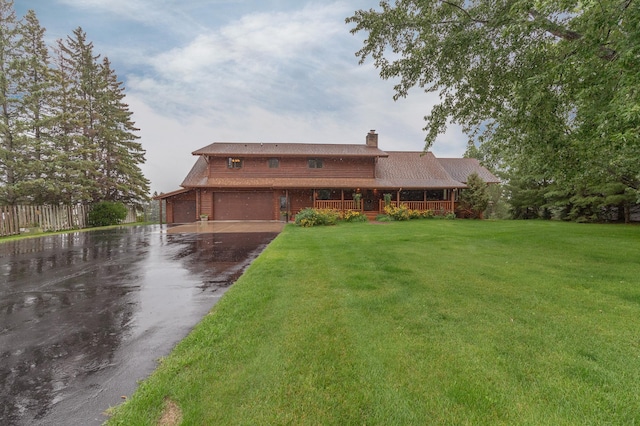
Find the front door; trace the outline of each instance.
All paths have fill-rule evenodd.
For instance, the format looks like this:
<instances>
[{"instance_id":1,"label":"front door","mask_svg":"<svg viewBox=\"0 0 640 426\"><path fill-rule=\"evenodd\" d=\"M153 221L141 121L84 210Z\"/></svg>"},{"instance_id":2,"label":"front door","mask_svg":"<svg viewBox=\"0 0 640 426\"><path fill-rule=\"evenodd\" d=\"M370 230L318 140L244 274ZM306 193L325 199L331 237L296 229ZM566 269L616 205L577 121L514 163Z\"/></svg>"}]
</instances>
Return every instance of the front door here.
<instances>
[{"instance_id":1,"label":"front door","mask_svg":"<svg viewBox=\"0 0 640 426\"><path fill-rule=\"evenodd\" d=\"M364 211L373 211L377 209L376 203L375 196L374 192L371 190L364 190L363 193L363 205Z\"/></svg>"}]
</instances>

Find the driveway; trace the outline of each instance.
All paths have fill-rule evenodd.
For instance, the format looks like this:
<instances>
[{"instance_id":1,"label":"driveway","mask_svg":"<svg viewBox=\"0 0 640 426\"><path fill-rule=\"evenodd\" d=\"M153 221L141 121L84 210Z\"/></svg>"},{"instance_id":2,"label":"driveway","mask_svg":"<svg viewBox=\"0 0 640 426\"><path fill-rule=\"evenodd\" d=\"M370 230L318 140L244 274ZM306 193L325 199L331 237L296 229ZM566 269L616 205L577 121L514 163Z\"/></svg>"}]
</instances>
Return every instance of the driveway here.
<instances>
[{"instance_id":1,"label":"driveway","mask_svg":"<svg viewBox=\"0 0 640 426\"><path fill-rule=\"evenodd\" d=\"M156 226L126 227L105 231L82 232L0 243L0 425L99 425L106 420L103 412L131 395L139 381L152 373L158 359L166 355L204 316L251 262L278 233L265 228L255 228L253 232L167 233L167 227Z\"/></svg>"}]
</instances>

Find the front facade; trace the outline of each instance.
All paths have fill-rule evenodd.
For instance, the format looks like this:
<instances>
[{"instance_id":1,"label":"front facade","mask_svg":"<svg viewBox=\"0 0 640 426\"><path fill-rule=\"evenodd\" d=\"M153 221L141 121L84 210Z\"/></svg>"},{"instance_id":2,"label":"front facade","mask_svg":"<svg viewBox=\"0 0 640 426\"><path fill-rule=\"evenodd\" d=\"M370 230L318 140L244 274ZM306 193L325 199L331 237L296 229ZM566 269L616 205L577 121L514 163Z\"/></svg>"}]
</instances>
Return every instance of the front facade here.
<instances>
[{"instance_id":1,"label":"front facade","mask_svg":"<svg viewBox=\"0 0 640 426\"><path fill-rule=\"evenodd\" d=\"M361 145L268 143L214 143L192 153L199 158L181 185L183 189L156 197L166 201L167 223L190 223L205 215L210 220L288 220L301 210L308 207L361 211L371 217L383 212L386 196L393 205L406 204L410 209L431 210L438 215L455 212L458 192L466 187L466 177L476 171L487 183L497 183L498 179L473 159L437 159L432 153L383 151L378 148L378 134L371 130L366 137L366 143Z\"/></svg>"}]
</instances>

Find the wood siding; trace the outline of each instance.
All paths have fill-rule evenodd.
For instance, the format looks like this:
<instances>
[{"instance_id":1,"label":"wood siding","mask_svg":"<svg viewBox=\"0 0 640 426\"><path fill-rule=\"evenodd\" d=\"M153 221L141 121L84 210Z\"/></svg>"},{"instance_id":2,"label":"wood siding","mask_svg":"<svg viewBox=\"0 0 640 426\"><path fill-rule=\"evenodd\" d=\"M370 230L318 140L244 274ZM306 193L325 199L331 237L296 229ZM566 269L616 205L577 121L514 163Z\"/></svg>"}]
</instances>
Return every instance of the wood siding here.
<instances>
[{"instance_id":1,"label":"wood siding","mask_svg":"<svg viewBox=\"0 0 640 426\"><path fill-rule=\"evenodd\" d=\"M270 177L275 178L311 178L315 177L330 178L375 178L375 159L369 158L324 158L320 157L298 158L289 157L279 158L279 168L269 168L268 158L242 158L244 164L238 169L227 168L228 157L211 157L209 164L209 177L262 178ZM308 158L321 158L323 162L323 168L312 169L308 167Z\"/></svg>"}]
</instances>

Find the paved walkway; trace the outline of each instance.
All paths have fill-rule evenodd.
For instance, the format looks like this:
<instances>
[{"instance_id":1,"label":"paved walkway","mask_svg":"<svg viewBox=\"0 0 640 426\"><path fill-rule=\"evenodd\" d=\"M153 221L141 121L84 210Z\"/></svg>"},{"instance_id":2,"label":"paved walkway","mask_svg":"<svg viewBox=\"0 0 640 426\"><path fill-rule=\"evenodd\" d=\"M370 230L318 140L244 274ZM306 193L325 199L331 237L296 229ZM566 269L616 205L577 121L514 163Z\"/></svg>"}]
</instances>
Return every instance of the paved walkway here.
<instances>
[{"instance_id":1,"label":"paved walkway","mask_svg":"<svg viewBox=\"0 0 640 426\"><path fill-rule=\"evenodd\" d=\"M198 233L253 233L274 232L279 234L287 223L275 221L207 221L205 222L198 222L187 224L171 226L167 227L167 233L171 234Z\"/></svg>"}]
</instances>

